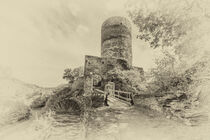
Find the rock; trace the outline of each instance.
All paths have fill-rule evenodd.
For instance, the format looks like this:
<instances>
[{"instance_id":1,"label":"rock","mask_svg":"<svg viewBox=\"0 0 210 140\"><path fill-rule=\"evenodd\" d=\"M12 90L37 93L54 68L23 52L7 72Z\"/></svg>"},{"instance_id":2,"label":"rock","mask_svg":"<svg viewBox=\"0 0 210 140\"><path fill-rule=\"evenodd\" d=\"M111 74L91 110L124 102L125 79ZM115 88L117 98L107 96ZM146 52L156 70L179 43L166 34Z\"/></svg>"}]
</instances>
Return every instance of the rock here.
<instances>
[{"instance_id":1,"label":"rock","mask_svg":"<svg viewBox=\"0 0 210 140\"><path fill-rule=\"evenodd\" d=\"M190 122L191 121L186 119L183 121L185 125L192 126L192 123Z\"/></svg>"},{"instance_id":2,"label":"rock","mask_svg":"<svg viewBox=\"0 0 210 140\"><path fill-rule=\"evenodd\" d=\"M94 108L102 107L104 103L104 96L99 94L97 95L98 94L94 94L91 96L92 104L91 106ZM93 91L96 92L98 91Z\"/></svg>"},{"instance_id":3,"label":"rock","mask_svg":"<svg viewBox=\"0 0 210 140\"><path fill-rule=\"evenodd\" d=\"M46 103L49 98L50 97L38 97L31 103L30 107L33 109L40 108L44 107Z\"/></svg>"},{"instance_id":4,"label":"rock","mask_svg":"<svg viewBox=\"0 0 210 140\"><path fill-rule=\"evenodd\" d=\"M176 95L178 100L181 101L186 100L188 98L186 94L184 93L180 93Z\"/></svg>"},{"instance_id":5,"label":"rock","mask_svg":"<svg viewBox=\"0 0 210 140\"><path fill-rule=\"evenodd\" d=\"M84 92L83 87L84 83L84 79L83 78L79 78L71 85L60 89L55 92L54 95L50 96L46 103L45 108L45 109L49 110L49 109L58 113L82 113L87 107L91 107L92 103L91 98L89 97L85 97L83 96Z\"/></svg>"}]
</instances>

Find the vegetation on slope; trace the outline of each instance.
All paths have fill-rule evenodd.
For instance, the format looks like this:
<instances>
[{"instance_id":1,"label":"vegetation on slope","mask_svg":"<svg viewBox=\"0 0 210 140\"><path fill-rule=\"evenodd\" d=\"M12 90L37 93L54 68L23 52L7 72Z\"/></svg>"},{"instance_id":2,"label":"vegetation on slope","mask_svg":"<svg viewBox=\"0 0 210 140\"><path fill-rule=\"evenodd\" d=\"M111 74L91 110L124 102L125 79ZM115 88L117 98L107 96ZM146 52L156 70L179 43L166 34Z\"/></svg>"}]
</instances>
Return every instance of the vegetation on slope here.
<instances>
[{"instance_id":1,"label":"vegetation on slope","mask_svg":"<svg viewBox=\"0 0 210 140\"><path fill-rule=\"evenodd\" d=\"M209 45L208 41L209 33L207 30L209 27L209 21L204 9L202 9L199 2L189 2L176 0L178 1L156 1L156 7L150 5L152 2L139 1L139 8L136 3L135 7L128 11L131 19L138 29L138 33L137 38L143 40L148 43L148 46L155 49L159 54L156 60L156 66L147 73L146 82L148 84L144 94L152 94L149 96L136 96L136 99L140 98L136 103L142 104L163 112L169 117L174 117L183 120L187 123L192 125L195 122L201 118L205 118L205 113L202 112L201 104L204 102L201 98L208 92L201 89L208 83L209 70L209 56L207 52L209 52Z\"/></svg>"},{"instance_id":2,"label":"vegetation on slope","mask_svg":"<svg viewBox=\"0 0 210 140\"><path fill-rule=\"evenodd\" d=\"M36 94L38 93L42 93L43 96L46 95L50 94L52 90L52 88L43 88L35 85L29 84L26 83L17 79L9 77L0 77L0 111L1 109L0 118L0 126L2 126L8 124L15 123L15 122L27 119L31 116L31 110L30 105L36 98L41 96L41 94Z\"/></svg>"}]
</instances>

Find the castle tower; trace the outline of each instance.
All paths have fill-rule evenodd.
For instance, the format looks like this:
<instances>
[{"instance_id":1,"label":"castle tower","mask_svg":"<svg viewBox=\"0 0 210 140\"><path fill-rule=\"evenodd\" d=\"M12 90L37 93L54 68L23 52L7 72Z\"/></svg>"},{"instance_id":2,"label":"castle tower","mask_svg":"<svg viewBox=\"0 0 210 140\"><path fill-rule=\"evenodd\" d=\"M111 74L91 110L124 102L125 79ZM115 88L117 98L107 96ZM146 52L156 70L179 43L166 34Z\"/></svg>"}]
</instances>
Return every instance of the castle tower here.
<instances>
[{"instance_id":1,"label":"castle tower","mask_svg":"<svg viewBox=\"0 0 210 140\"><path fill-rule=\"evenodd\" d=\"M101 57L115 58L120 59L126 60L129 66L132 66L132 44L131 25L130 23L126 18L122 17L110 17L112 18L108 18L102 25L101 32Z\"/></svg>"}]
</instances>

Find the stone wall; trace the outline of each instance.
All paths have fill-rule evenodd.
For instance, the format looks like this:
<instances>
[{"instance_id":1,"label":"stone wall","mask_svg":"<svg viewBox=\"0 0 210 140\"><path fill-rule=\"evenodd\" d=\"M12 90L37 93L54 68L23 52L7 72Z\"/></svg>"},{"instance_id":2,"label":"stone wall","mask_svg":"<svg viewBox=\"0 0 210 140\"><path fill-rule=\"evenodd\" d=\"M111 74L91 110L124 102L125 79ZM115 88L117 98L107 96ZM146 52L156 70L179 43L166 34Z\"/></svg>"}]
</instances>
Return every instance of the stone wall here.
<instances>
[{"instance_id":1,"label":"stone wall","mask_svg":"<svg viewBox=\"0 0 210 140\"><path fill-rule=\"evenodd\" d=\"M100 57L94 56L90 56L86 55L85 58L85 63L84 76L88 76L92 74L100 74L101 72L102 58Z\"/></svg>"},{"instance_id":2,"label":"stone wall","mask_svg":"<svg viewBox=\"0 0 210 140\"><path fill-rule=\"evenodd\" d=\"M101 60L103 60L99 57L94 56L90 56L86 55L85 57L85 61L84 76L85 79L84 86L85 95L87 96L92 94L92 90L94 81L93 82L94 78L94 77L98 76L101 77L101 67L102 63Z\"/></svg>"}]
</instances>

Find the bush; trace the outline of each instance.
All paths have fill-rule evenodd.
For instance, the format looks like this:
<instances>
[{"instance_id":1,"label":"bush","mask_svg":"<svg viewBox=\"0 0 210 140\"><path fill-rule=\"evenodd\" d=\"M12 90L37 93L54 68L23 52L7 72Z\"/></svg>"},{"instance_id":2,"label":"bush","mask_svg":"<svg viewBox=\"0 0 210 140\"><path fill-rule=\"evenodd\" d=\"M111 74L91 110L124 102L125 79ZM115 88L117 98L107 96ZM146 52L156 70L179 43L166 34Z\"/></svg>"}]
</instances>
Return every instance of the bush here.
<instances>
[{"instance_id":1,"label":"bush","mask_svg":"<svg viewBox=\"0 0 210 140\"><path fill-rule=\"evenodd\" d=\"M84 71L83 73L84 69L83 67L78 67L73 69L69 68L68 68L64 70L63 79L66 79L69 83L73 83L74 81L81 77L83 77Z\"/></svg>"},{"instance_id":2,"label":"bush","mask_svg":"<svg viewBox=\"0 0 210 140\"><path fill-rule=\"evenodd\" d=\"M131 70L121 70L117 68L113 68L115 69L109 70L107 76L108 74L107 81L111 81L115 83L115 88L118 90L127 91L132 92L137 94L144 91L145 89L144 75L142 75L139 71Z\"/></svg>"},{"instance_id":3,"label":"bush","mask_svg":"<svg viewBox=\"0 0 210 140\"><path fill-rule=\"evenodd\" d=\"M79 78L76 80L71 84L56 91L55 92L52 96L50 96L46 104L46 109L50 109L56 112L79 112L83 111L83 106L84 106L86 101L83 100L86 100L82 98L85 98L82 96L84 92L83 88L84 82L83 78Z\"/></svg>"},{"instance_id":4,"label":"bush","mask_svg":"<svg viewBox=\"0 0 210 140\"><path fill-rule=\"evenodd\" d=\"M50 97L47 97L43 96L45 97L42 96L38 97L35 99L34 98L34 102L33 100L30 106L32 109L40 108L44 107L46 103L49 98Z\"/></svg>"}]
</instances>

